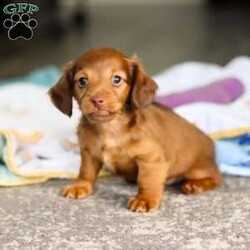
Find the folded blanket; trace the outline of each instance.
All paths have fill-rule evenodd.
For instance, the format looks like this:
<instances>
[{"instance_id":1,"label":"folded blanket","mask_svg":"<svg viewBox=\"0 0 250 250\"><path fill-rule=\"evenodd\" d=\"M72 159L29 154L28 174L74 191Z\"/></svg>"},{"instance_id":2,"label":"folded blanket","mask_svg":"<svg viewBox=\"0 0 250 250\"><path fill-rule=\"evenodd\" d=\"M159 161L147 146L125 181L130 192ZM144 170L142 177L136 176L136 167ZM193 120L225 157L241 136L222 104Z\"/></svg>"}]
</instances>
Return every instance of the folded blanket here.
<instances>
[{"instance_id":1,"label":"folded blanket","mask_svg":"<svg viewBox=\"0 0 250 250\"><path fill-rule=\"evenodd\" d=\"M218 140L215 143L217 155L217 161L219 164L222 172L235 175L250 176L250 133L245 133L243 134L235 137Z\"/></svg>"},{"instance_id":2,"label":"folded blanket","mask_svg":"<svg viewBox=\"0 0 250 250\"><path fill-rule=\"evenodd\" d=\"M43 70L39 70L32 74L27 78L23 77L19 82L17 78L11 81L19 84L10 84L6 81L0 89L0 185L18 185L41 182L51 178L73 178L77 176L80 163L80 157L77 150L75 131L80 113L75 105L73 118L69 119L56 110L50 102L47 95L48 83L55 84L61 72L55 68L50 67ZM155 77L160 87L159 95L172 94L204 87L217 80L221 79L236 78L244 85L245 93L231 104L223 105L212 103L194 103L178 106L175 111L216 139L217 159L222 172L230 174L250 176L249 153L250 113L250 79L249 75L250 69L250 58L241 57L234 60L223 68L218 66L198 63L188 63L176 66ZM233 151L237 147L237 156L233 159L227 156ZM37 85L37 79L42 79Z\"/></svg>"},{"instance_id":3,"label":"folded blanket","mask_svg":"<svg viewBox=\"0 0 250 250\"><path fill-rule=\"evenodd\" d=\"M47 88L30 84L25 84L21 83L17 85L5 85L0 90L0 186L21 185L42 182L50 178L75 178L78 174L80 163L80 157L78 150L75 130L80 112L75 107L75 117L71 120L60 114L51 104L47 95ZM102 171L101 175L105 175L107 171Z\"/></svg>"},{"instance_id":4,"label":"folded blanket","mask_svg":"<svg viewBox=\"0 0 250 250\"><path fill-rule=\"evenodd\" d=\"M247 136L250 132L250 58L246 57L237 57L224 67L208 64L191 62L178 65L171 68L154 78L160 86L161 92L161 96L168 94L176 94L180 95L201 90L202 91L208 87L216 88L213 84L208 85L208 82L218 83L218 79L227 80L231 78L242 83L245 91L240 97L233 102L226 105L202 102L202 97L195 97L191 102L184 105L179 105L174 109L177 113L196 125L202 130L210 135L215 140L217 159L220 169L224 173L242 176L250 176L249 152L244 145L238 143L243 137L246 144L249 144L249 137ZM229 92L223 94L228 95ZM204 98L212 98L210 96ZM234 157L232 162L233 155Z\"/></svg>"},{"instance_id":5,"label":"folded blanket","mask_svg":"<svg viewBox=\"0 0 250 250\"><path fill-rule=\"evenodd\" d=\"M30 132L10 129L0 131L0 139L1 137L0 145L1 151L0 160L4 165L1 170L5 172L5 180L0 174L0 184L2 182L8 185L18 180L19 184L33 181L38 182L44 181L49 178L73 178L77 176L77 172L80 164L80 158L79 153L73 150L72 148L64 146L62 142L53 138L46 137L42 132ZM9 183L7 182L6 177L7 171L6 166L11 173ZM24 179L20 178L24 176Z\"/></svg>"}]
</instances>

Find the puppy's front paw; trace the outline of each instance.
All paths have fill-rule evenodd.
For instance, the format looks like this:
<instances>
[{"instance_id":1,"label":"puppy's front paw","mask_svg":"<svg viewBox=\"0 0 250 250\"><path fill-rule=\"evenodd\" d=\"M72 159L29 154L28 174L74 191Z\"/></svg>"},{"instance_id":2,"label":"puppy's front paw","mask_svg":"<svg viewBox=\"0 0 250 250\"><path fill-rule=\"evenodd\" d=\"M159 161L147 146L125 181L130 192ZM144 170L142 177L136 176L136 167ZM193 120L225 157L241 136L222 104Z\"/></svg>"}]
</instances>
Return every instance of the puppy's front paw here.
<instances>
[{"instance_id":1,"label":"puppy's front paw","mask_svg":"<svg viewBox=\"0 0 250 250\"><path fill-rule=\"evenodd\" d=\"M83 181L78 181L74 183L66 186L61 190L61 195L68 198L75 199L79 199L84 198L92 194L93 191L92 186L89 182Z\"/></svg>"},{"instance_id":2,"label":"puppy's front paw","mask_svg":"<svg viewBox=\"0 0 250 250\"><path fill-rule=\"evenodd\" d=\"M129 200L128 205L129 210L133 211L134 212L151 212L157 210L159 203L144 197L141 197L138 195Z\"/></svg>"}]
</instances>

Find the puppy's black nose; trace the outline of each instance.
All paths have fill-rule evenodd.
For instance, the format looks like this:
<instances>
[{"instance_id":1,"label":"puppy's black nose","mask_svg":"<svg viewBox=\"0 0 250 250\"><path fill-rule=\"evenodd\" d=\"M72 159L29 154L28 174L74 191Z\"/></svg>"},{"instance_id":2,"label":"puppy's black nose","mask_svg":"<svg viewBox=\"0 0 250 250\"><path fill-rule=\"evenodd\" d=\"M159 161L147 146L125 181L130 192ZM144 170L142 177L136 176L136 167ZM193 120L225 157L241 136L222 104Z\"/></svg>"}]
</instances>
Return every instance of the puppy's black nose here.
<instances>
[{"instance_id":1,"label":"puppy's black nose","mask_svg":"<svg viewBox=\"0 0 250 250\"><path fill-rule=\"evenodd\" d=\"M100 107L104 105L105 103L105 102L104 98L103 98L99 96L95 96L97 97L93 97L92 96L91 101L95 107Z\"/></svg>"}]
</instances>

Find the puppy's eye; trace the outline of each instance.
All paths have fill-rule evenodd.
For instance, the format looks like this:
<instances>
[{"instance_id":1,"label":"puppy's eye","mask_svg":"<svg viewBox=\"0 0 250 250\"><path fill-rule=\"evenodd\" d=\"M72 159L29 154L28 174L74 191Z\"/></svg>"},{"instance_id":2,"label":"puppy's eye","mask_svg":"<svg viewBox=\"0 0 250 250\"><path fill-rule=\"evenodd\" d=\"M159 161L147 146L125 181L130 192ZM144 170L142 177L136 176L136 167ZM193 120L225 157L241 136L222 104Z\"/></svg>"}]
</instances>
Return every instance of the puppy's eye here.
<instances>
[{"instance_id":1,"label":"puppy's eye","mask_svg":"<svg viewBox=\"0 0 250 250\"><path fill-rule=\"evenodd\" d=\"M112 78L112 84L115 86L119 86L122 82L122 78L120 76L116 75L115 74Z\"/></svg>"},{"instance_id":2,"label":"puppy's eye","mask_svg":"<svg viewBox=\"0 0 250 250\"><path fill-rule=\"evenodd\" d=\"M79 78L78 82L80 87L85 87L87 85L88 81L89 80L85 77L80 77L82 78Z\"/></svg>"}]
</instances>

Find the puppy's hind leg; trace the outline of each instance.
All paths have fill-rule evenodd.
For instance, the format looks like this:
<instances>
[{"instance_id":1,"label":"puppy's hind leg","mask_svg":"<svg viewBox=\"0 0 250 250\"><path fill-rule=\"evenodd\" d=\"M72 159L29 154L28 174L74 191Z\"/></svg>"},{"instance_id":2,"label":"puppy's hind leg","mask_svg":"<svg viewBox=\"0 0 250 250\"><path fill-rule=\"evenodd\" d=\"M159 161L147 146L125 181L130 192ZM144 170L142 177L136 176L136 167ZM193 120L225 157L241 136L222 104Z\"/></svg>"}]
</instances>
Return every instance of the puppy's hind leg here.
<instances>
[{"instance_id":1,"label":"puppy's hind leg","mask_svg":"<svg viewBox=\"0 0 250 250\"><path fill-rule=\"evenodd\" d=\"M183 192L186 194L196 194L210 190L220 186L222 183L222 177L215 162L211 161L207 162L201 161L193 167L186 172L184 176L184 181L181 187Z\"/></svg>"}]
</instances>

